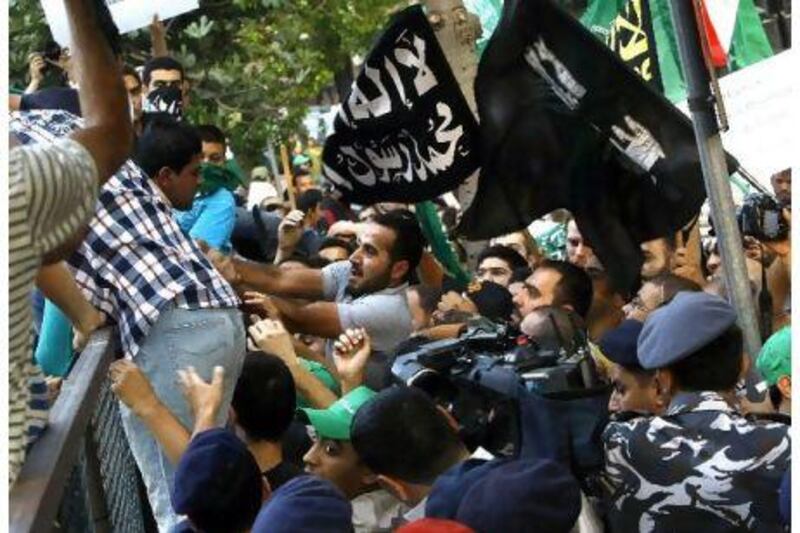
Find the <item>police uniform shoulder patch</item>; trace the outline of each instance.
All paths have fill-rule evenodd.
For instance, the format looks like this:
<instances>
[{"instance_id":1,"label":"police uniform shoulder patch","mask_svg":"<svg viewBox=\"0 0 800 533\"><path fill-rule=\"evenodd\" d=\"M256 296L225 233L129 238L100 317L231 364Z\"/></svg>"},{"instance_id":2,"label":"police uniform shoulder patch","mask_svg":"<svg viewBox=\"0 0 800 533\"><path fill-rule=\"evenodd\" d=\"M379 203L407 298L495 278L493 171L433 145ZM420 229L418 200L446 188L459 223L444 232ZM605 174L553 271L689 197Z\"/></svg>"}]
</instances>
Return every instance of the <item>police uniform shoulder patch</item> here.
<instances>
[{"instance_id":1,"label":"police uniform shoulder patch","mask_svg":"<svg viewBox=\"0 0 800 533\"><path fill-rule=\"evenodd\" d=\"M751 422L767 422L780 423L791 427L791 416L781 413L749 413L744 417Z\"/></svg>"},{"instance_id":2,"label":"police uniform shoulder patch","mask_svg":"<svg viewBox=\"0 0 800 533\"><path fill-rule=\"evenodd\" d=\"M619 412L610 414L610 421L615 422L626 422L637 419L642 418L652 417L654 414L640 411L623 411Z\"/></svg>"}]
</instances>

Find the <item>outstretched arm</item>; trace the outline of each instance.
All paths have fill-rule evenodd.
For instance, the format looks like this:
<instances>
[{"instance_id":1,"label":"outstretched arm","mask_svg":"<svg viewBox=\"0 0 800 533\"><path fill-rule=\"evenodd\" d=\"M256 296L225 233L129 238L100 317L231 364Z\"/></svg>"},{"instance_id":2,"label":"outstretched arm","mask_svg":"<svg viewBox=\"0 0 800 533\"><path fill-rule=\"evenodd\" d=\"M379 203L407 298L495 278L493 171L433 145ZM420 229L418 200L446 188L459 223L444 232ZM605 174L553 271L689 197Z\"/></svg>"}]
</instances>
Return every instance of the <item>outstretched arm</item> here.
<instances>
[{"instance_id":1,"label":"outstretched arm","mask_svg":"<svg viewBox=\"0 0 800 533\"><path fill-rule=\"evenodd\" d=\"M231 258L211 248L203 241L197 242L210 261L225 279L235 287L240 289L246 287L265 294L291 298L299 298L317 300L323 298L323 290L322 271L317 269L300 269L285 271L274 265L269 265Z\"/></svg>"}]
</instances>

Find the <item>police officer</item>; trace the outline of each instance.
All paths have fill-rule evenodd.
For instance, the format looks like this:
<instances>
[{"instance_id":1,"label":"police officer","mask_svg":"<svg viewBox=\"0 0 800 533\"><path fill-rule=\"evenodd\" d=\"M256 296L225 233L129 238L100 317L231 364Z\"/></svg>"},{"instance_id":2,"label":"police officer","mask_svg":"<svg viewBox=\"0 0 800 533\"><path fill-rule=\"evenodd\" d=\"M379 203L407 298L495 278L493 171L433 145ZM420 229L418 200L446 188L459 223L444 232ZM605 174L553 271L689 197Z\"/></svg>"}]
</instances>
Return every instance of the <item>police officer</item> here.
<instances>
[{"instance_id":1,"label":"police officer","mask_svg":"<svg viewBox=\"0 0 800 533\"><path fill-rule=\"evenodd\" d=\"M734 389L743 371L742 332L736 324L736 313L727 302L710 294L681 292L667 305L653 312L646 321L638 340L637 353L642 368L654 371L656 392L670 400L666 412L658 416L622 415L608 424L603 435L606 463L605 472L610 489L608 517L612 531L714 532L731 531L781 532L777 495L783 474L790 467L790 438L786 424L746 419L735 407Z\"/></svg>"}]
</instances>

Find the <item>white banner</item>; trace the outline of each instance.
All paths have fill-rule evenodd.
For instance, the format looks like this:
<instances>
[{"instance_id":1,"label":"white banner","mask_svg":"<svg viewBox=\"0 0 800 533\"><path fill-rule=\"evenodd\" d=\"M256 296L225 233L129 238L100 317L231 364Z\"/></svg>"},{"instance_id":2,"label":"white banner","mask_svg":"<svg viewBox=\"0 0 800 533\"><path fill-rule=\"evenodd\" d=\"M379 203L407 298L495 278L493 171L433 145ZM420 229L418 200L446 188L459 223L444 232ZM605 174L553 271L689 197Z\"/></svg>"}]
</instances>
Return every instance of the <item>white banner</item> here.
<instances>
[{"instance_id":1,"label":"white banner","mask_svg":"<svg viewBox=\"0 0 800 533\"><path fill-rule=\"evenodd\" d=\"M770 191L770 175L796 165L797 143L797 118L794 114L796 98L793 92L797 69L791 49L718 79L730 129L722 134L724 148L736 158L744 168L759 180ZM681 102L678 107L688 115L687 102Z\"/></svg>"},{"instance_id":2,"label":"white banner","mask_svg":"<svg viewBox=\"0 0 800 533\"><path fill-rule=\"evenodd\" d=\"M156 13L162 21L199 8L198 0L106 0L111 14L121 34L127 33L148 26L151 22ZM70 40L69 28L63 0L41 0L43 10L54 40L62 46L69 46Z\"/></svg>"}]
</instances>

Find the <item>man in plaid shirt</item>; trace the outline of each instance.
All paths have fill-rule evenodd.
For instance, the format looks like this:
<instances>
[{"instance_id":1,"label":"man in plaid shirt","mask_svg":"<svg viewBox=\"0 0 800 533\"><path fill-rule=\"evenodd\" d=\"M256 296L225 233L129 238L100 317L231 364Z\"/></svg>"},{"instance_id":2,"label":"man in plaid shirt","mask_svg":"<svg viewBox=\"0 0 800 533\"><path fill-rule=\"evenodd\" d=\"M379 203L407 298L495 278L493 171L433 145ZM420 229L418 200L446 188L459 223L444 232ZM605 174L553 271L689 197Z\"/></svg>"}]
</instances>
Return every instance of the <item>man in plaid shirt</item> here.
<instances>
[{"instance_id":1,"label":"man in plaid shirt","mask_svg":"<svg viewBox=\"0 0 800 533\"><path fill-rule=\"evenodd\" d=\"M124 356L133 359L151 381L158 397L188 427L192 427L192 415L176 384L176 371L192 365L205 380L210 381L215 365L225 368L225 395L220 413L225 418L242 365L246 348L244 326L238 306L240 302L232 288L214 269L194 242L182 232L173 218L173 209L186 209L191 206L198 180L198 167L202 156L200 139L189 125L170 122L153 122L138 140L134 163L129 161L102 188L88 234L78 251L70 259L76 280L90 301L116 323ZM132 450L147 486L150 502L160 530L167 531L179 521L170 506L169 491L174 470L150 433L137 417L122 406L122 420ZM51 143L79 126L80 120L59 110L14 114L9 128L24 143Z\"/></svg>"}]
</instances>

